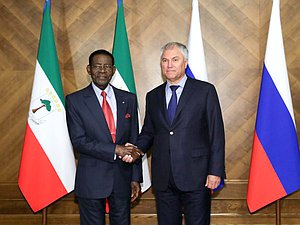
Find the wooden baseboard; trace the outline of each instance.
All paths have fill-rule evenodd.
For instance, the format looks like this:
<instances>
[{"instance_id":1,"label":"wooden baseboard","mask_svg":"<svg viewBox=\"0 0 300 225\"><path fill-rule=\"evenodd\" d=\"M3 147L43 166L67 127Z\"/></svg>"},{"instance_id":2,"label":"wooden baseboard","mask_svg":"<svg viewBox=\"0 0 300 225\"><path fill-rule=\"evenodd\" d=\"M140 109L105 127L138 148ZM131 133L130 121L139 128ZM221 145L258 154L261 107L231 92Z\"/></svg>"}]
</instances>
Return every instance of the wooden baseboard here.
<instances>
[{"instance_id":1,"label":"wooden baseboard","mask_svg":"<svg viewBox=\"0 0 300 225\"><path fill-rule=\"evenodd\" d=\"M225 224L245 225L252 224L264 224L268 225L275 224L275 204L271 204L254 214L249 213L246 202L246 193L247 181L227 181L224 189L213 196L212 203L212 224L218 225ZM30 225L41 224L42 218L41 212L34 214L20 192L16 183L0 183L0 225ZM74 194L71 193L47 207L47 215L48 225L79 225L79 213L78 206ZM150 225L157 224L156 219L156 209L154 196L150 188L141 198L138 203L131 210L132 225ZM286 224L293 225L300 224L300 192L297 192L281 200L281 210L282 224Z\"/></svg>"},{"instance_id":2,"label":"wooden baseboard","mask_svg":"<svg viewBox=\"0 0 300 225\"><path fill-rule=\"evenodd\" d=\"M275 225L275 215L225 215L216 215L212 214L211 221L211 225L223 225L227 224L234 225ZM42 225L42 218L41 214L21 215L9 214L4 215L0 215L0 225ZM47 216L47 225L80 225L79 214L52 214ZM157 224L156 214L131 214L131 225L153 225ZM288 217L283 216L281 220L281 225L295 225L300 224L300 216ZM107 217L107 224L109 224Z\"/></svg>"}]
</instances>

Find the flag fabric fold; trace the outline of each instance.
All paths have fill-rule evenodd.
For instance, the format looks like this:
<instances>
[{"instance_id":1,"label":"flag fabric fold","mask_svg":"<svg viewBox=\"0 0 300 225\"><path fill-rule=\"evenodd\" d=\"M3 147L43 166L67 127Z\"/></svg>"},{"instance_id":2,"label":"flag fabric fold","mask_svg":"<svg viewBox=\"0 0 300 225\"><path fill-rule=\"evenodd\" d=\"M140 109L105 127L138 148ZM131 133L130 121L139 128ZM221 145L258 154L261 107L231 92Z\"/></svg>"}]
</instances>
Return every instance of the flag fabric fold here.
<instances>
[{"instance_id":1,"label":"flag fabric fold","mask_svg":"<svg viewBox=\"0 0 300 225\"><path fill-rule=\"evenodd\" d=\"M186 75L194 79L196 79L204 81L208 81L208 77L207 72L205 57L203 44L201 27L198 0L192 0L192 12L191 16L190 29L188 43L188 64L186 70ZM211 191L212 194L217 191L221 190L224 187L225 183L223 178L221 178L221 181L219 186Z\"/></svg>"},{"instance_id":2,"label":"flag fabric fold","mask_svg":"<svg viewBox=\"0 0 300 225\"><path fill-rule=\"evenodd\" d=\"M202 36L200 18L199 11L198 0L193 0L192 3L192 12L190 25L190 29L188 43L189 54L188 55L188 65L186 71L186 73L189 77L194 78L200 80L207 81L208 79L204 52Z\"/></svg>"},{"instance_id":3,"label":"flag fabric fold","mask_svg":"<svg viewBox=\"0 0 300 225\"><path fill-rule=\"evenodd\" d=\"M117 5L118 5L116 22L115 29L114 41L113 46L113 53L115 60L116 71L111 81L111 84L118 88L131 92L136 94L136 91L132 66L130 51L128 40L124 15L123 3L122 0L117 0ZM147 155L145 154L142 159L143 179L143 183L141 183L141 188L143 193L150 188L151 184L147 159ZM140 126L141 129L141 124L139 120Z\"/></svg>"},{"instance_id":4,"label":"flag fabric fold","mask_svg":"<svg viewBox=\"0 0 300 225\"><path fill-rule=\"evenodd\" d=\"M300 189L300 155L290 90L284 48L280 17L280 4L279 0L273 0L272 12L271 15L263 70L256 120L248 184L247 199L248 207L250 212L254 212L267 205Z\"/></svg>"},{"instance_id":5,"label":"flag fabric fold","mask_svg":"<svg viewBox=\"0 0 300 225\"><path fill-rule=\"evenodd\" d=\"M26 128L21 160L18 181L20 190L34 212L36 212L46 207L53 202L70 192L74 189L75 172L76 168L74 156L67 128L64 97L58 61L55 44L50 11L51 7L51 0L46 0L44 8L42 25L34 78L28 117Z\"/></svg>"}]
</instances>

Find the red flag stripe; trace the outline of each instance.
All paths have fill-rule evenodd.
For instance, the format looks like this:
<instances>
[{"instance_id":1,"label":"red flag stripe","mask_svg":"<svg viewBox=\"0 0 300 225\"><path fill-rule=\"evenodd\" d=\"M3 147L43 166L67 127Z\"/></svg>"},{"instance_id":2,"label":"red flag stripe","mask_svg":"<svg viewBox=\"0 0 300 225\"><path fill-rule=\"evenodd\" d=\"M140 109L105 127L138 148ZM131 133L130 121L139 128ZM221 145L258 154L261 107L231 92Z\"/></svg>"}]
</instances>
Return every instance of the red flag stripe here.
<instances>
[{"instance_id":1,"label":"red flag stripe","mask_svg":"<svg viewBox=\"0 0 300 225\"><path fill-rule=\"evenodd\" d=\"M274 199L278 199L285 196L286 193L267 155L260 141L255 131L254 138L252 154L249 179L247 196L247 200L250 212L253 212L262 207L274 201Z\"/></svg>"},{"instance_id":2,"label":"red flag stripe","mask_svg":"<svg viewBox=\"0 0 300 225\"><path fill-rule=\"evenodd\" d=\"M21 190L34 212L36 212L50 204L52 202L68 193L64 186L51 163L31 129L27 123L21 162L19 177L18 181Z\"/></svg>"}]
</instances>

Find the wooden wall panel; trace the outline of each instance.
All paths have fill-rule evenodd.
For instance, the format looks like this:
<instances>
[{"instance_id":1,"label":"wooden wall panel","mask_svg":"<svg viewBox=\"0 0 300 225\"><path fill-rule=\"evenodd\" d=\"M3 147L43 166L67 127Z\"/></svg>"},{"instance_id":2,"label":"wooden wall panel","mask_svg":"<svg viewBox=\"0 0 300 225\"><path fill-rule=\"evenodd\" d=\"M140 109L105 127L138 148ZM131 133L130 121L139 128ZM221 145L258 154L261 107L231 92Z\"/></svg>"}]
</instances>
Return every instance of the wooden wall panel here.
<instances>
[{"instance_id":1,"label":"wooden wall panel","mask_svg":"<svg viewBox=\"0 0 300 225\"><path fill-rule=\"evenodd\" d=\"M272 4L272 0L199 0L203 36L209 80L216 85L220 98L226 130L226 162L228 182L225 188L214 197L212 208L212 224L274 224L274 205L269 206L253 215L249 214L245 200L254 125L267 35ZM42 18L44 0L34 1L14 0L10 1L0 0L0 94L1 98L0 113L0 224L40 224L41 214L33 214L19 191L17 184L18 171L31 92ZM57 49L65 93L70 93L87 85L91 81L85 70L89 55L93 50L101 48L112 50L116 11L116 1L94 0L62 0L52 2L52 17ZM163 81L160 74L159 61L160 47L168 41L176 41L187 43L191 10L191 0L124 0L126 21L137 90L142 118L144 114L145 94ZM285 50L297 127L300 128L300 0L281 0L281 13ZM78 209L73 193L49 207L49 224L79 224ZM134 224L155 224L155 204L153 195L150 190L143 196L138 205L133 208L132 220ZM299 192L282 201L283 224L300 224L300 196Z\"/></svg>"}]
</instances>

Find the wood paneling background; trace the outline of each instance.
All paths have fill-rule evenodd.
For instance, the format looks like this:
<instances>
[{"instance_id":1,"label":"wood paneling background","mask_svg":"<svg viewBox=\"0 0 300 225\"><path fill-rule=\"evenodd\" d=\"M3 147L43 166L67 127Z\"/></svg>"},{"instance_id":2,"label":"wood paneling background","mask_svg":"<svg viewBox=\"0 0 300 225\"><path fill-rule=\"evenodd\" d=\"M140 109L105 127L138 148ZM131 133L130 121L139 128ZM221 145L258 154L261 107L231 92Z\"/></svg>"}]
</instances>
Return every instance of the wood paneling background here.
<instances>
[{"instance_id":1,"label":"wood paneling background","mask_svg":"<svg viewBox=\"0 0 300 225\"><path fill-rule=\"evenodd\" d=\"M275 208L273 204L252 215L249 214L245 200L253 134L261 76L261 72L272 4L272 0L200 0L201 21L209 80L217 87L223 111L226 133L226 163L228 180L225 188L214 197L212 207L212 224L275 224ZM33 214L20 192L17 185L18 172L28 111L39 38L44 0L26 0L0 0L0 94L1 98L0 113L0 224L6 225L19 224L41 224L41 213ZM52 2L52 18L65 94L70 93L87 85L90 80L85 70L89 55L93 50L101 48L112 49L116 13L116 0L61 0ZM191 11L191 0L124 0L126 22L138 95L142 118L144 114L145 96L147 92L162 82L159 65L159 51L161 46L169 41L178 41L187 44ZM300 128L300 0L281 0L281 16L286 56L297 128ZM79 224L78 206L74 200L74 195L70 194L48 208L48 224ZM155 201L150 189L132 210L132 224L156 224ZM282 224L300 224L300 192L290 196L282 201Z\"/></svg>"}]
</instances>

